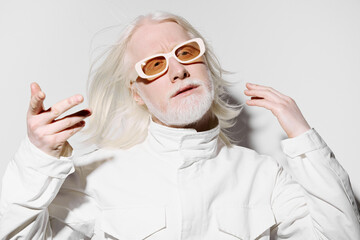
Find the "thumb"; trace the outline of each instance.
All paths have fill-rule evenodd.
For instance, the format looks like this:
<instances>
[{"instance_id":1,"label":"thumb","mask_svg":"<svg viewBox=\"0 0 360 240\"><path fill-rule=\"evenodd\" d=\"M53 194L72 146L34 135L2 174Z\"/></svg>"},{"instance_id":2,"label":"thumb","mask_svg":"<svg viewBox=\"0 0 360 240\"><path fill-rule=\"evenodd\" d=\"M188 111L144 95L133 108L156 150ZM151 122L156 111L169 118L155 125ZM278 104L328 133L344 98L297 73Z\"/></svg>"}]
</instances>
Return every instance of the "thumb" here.
<instances>
[{"instance_id":1,"label":"thumb","mask_svg":"<svg viewBox=\"0 0 360 240\"><path fill-rule=\"evenodd\" d=\"M34 115L35 115L39 113L44 110L43 104L44 98L45 100L45 95L41 90L40 86L35 82L32 82L30 86L31 92L31 96L29 110L29 114Z\"/></svg>"}]
</instances>

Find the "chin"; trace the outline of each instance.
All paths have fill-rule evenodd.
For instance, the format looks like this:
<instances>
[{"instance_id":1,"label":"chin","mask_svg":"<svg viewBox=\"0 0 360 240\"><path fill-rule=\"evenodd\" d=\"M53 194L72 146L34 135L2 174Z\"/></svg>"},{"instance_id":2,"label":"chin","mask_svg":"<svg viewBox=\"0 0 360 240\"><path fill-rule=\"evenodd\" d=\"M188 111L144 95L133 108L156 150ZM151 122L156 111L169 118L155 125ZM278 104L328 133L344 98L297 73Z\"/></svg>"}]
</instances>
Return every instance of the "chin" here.
<instances>
[{"instance_id":1,"label":"chin","mask_svg":"<svg viewBox=\"0 0 360 240\"><path fill-rule=\"evenodd\" d=\"M156 116L160 121L169 126L174 126L181 127L195 124L204 118L204 117L208 112L212 104L213 100L211 96L212 95L200 96L197 93L192 95L168 105L166 113L163 114L163 116ZM199 99L203 99L200 102Z\"/></svg>"}]
</instances>

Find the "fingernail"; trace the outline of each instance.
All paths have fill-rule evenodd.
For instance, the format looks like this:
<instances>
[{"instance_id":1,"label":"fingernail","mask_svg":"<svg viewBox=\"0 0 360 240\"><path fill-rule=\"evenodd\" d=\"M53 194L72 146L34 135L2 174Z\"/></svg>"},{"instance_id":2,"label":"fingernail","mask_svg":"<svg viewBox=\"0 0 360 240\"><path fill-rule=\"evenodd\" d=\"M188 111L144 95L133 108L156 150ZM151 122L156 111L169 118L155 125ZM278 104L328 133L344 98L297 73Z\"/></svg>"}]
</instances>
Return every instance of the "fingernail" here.
<instances>
[{"instance_id":1,"label":"fingernail","mask_svg":"<svg viewBox=\"0 0 360 240\"><path fill-rule=\"evenodd\" d=\"M83 99L81 95L77 95L76 98L77 101L82 101L82 99Z\"/></svg>"}]
</instances>

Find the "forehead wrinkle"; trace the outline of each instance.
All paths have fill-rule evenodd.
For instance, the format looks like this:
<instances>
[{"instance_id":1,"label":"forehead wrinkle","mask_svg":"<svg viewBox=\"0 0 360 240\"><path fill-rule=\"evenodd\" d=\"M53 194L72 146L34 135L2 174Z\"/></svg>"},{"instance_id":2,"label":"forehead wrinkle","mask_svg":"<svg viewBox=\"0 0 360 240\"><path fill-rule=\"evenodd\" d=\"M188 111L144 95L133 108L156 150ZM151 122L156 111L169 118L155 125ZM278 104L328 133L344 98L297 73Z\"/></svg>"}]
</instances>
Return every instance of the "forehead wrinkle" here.
<instances>
[{"instance_id":1,"label":"forehead wrinkle","mask_svg":"<svg viewBox=\"0 0 360 240\"><path fill-rule=\"evenodd\" d=\"M164 38L160 40L156 40L152 39L150 40L151 52L152 53L151 55L168 53L172 51L177 45L188 40L189 39L184 40L166 39ZM145 40L144 42L146 42Z\"/></svg>"},{"instance_id":2,"label":"forehead wrinkle","mask_svg":"<svg viewBox=\"0 0 360 240\"><path fill-rule=\"evenodd\" d=\"M180 44L178 43L176 43L172 42L174 43L166 42L168 43L163 42L159 42L158 47L159 45L159 50L154 52L156 53L154 54L163 53L167 53L172 51L176 45ZM155 47L154 49L156 49Z\"/></svg>"}]
</instances>

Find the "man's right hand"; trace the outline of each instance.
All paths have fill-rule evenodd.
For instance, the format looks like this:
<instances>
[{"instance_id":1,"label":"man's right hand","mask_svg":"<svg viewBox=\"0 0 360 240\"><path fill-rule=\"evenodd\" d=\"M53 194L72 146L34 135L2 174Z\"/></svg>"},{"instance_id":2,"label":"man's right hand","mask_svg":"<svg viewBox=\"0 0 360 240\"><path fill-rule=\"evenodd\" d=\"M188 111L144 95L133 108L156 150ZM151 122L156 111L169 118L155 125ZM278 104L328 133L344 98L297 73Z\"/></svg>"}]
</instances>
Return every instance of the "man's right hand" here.
<instances>
[{"instance_id":1,"label":"man's right hand","mask_svg":"<svg viewBox=\"0 0 360 240\"><path fill-rule=\"evenodd\" d=\"M91 115L91 111L88 109L84 109L75 113L65 116L60 119L56 119L62 114L77 105L83 102L83 95L75 95L69 98L63 100L55 104L46 111L43 104L45 96L40 87L37 83L32 83L30 87L31 89L31 97L30 104L27 115L27 130L30 141L38 148L49 155L59 158L63 152L66 152L65 148L72 147L68 144L67 140L85 126L85 118Z\"/></svg>"}]
</instances>

